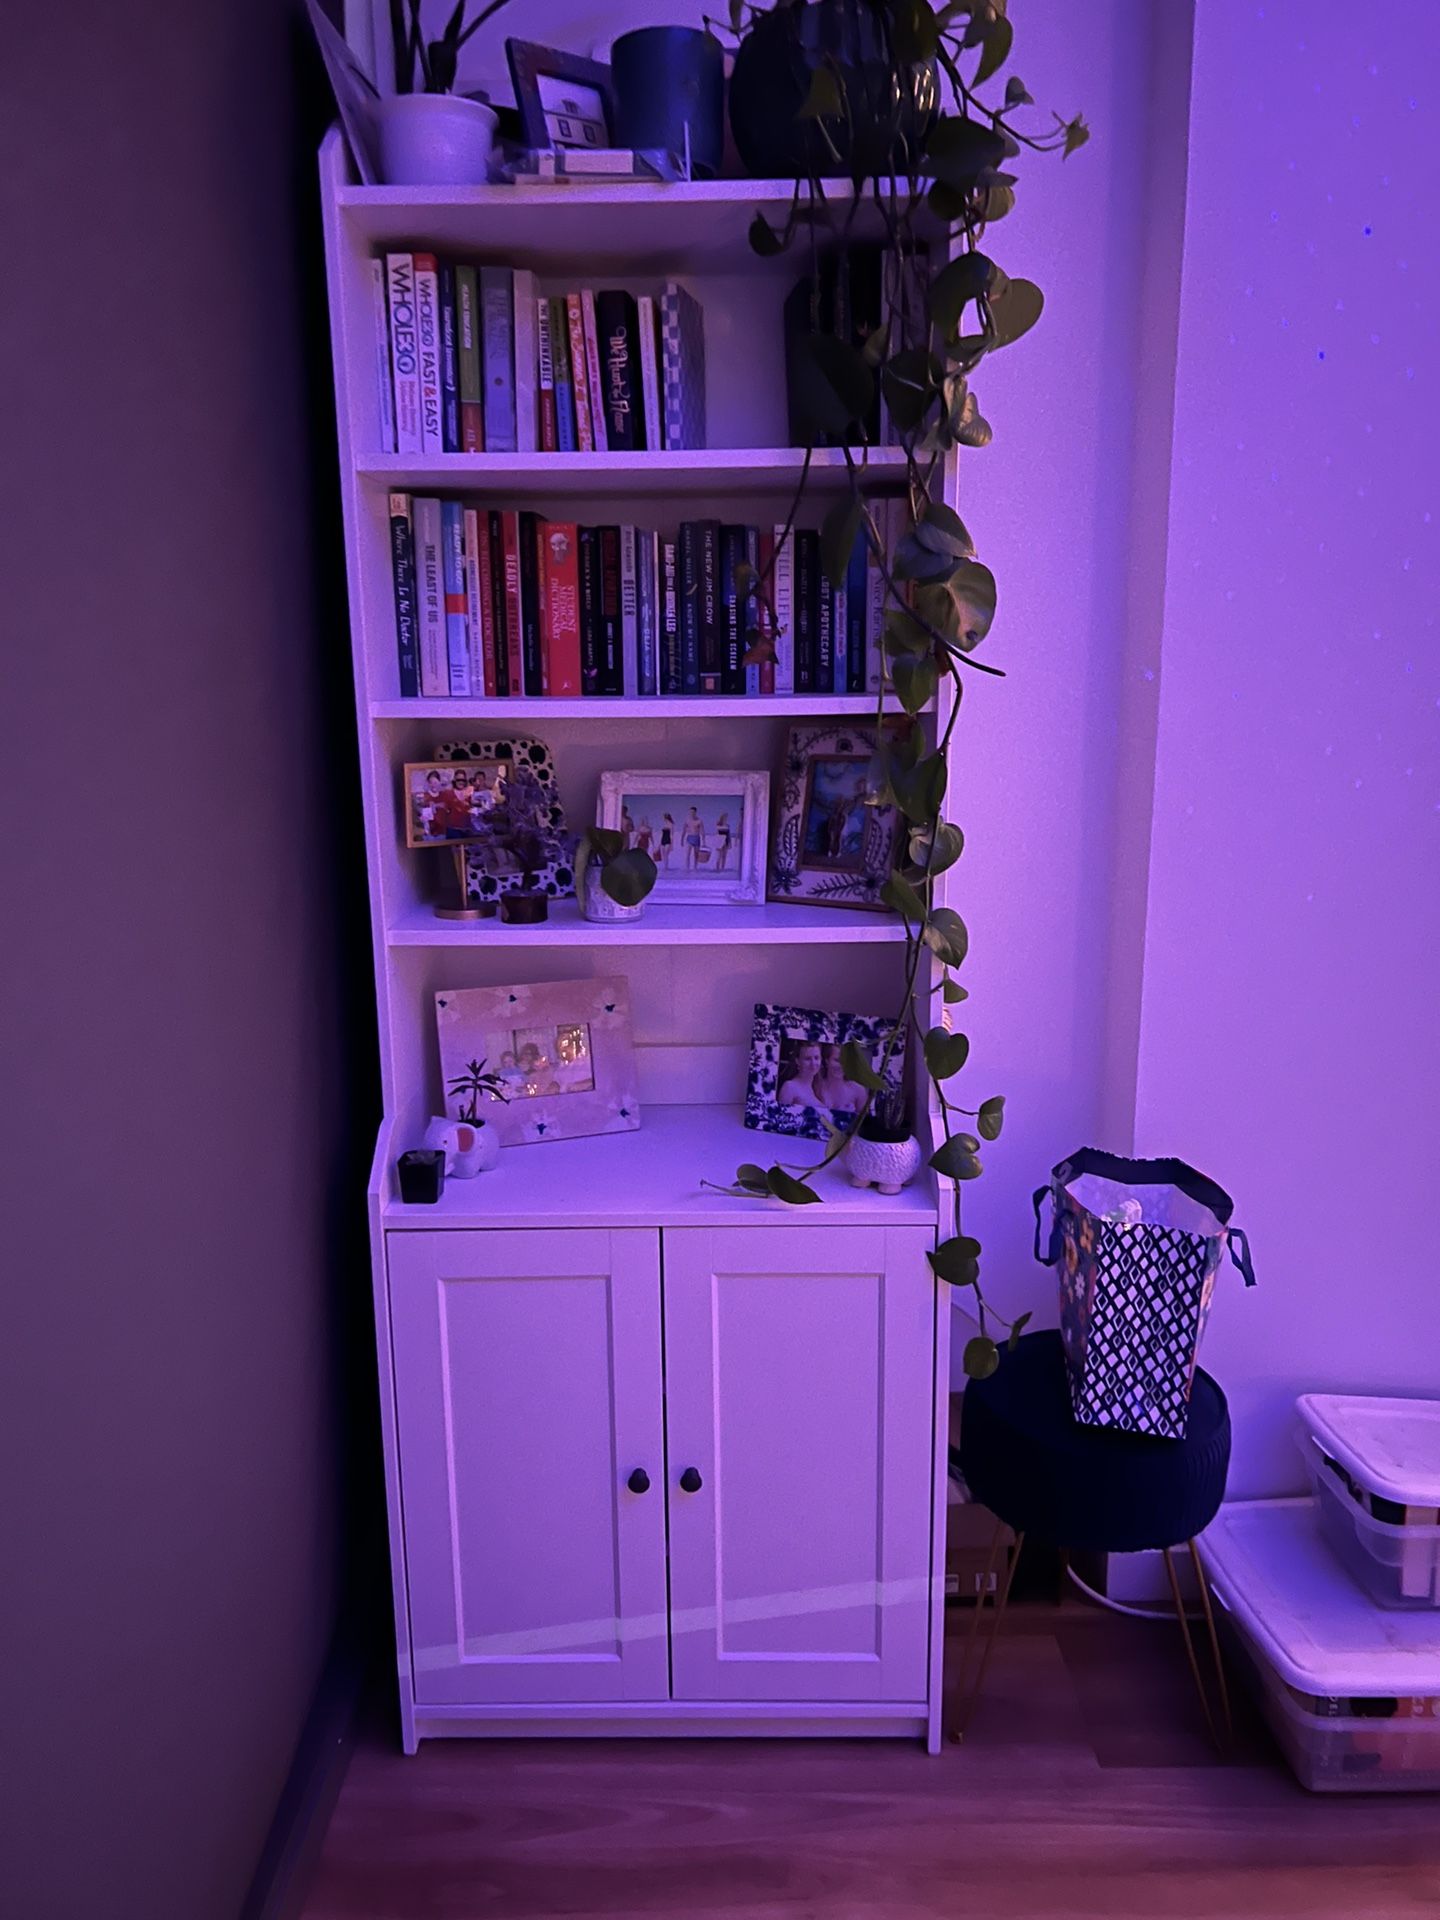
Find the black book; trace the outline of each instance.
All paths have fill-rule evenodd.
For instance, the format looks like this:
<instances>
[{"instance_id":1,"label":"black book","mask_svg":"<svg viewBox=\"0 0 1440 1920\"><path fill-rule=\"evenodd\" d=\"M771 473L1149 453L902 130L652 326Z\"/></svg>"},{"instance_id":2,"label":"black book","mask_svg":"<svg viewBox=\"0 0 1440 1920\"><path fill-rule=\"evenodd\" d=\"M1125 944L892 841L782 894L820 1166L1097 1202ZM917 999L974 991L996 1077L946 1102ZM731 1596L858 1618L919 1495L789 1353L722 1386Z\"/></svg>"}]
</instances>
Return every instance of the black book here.
<instances>
[{"instance_id":1,"label":"black book","mask_svg":"<svg viewBox=\"0 0 1440 1920\"><path fill-rule=\"evenodd\" d=\"M697 522L684 522L679 529L679 609L682 691L687 694L700 692L700 528Z\"/></svg>"},{"instance_id":2,"label":"black book","mask_svg":"<svg viewBox=\"0 0 1440 1920\"><path fill-rule=\"evenodd\" d=\"M698 643L699 655L699 691L703 694L718 694L722 689L724 639L720 597L720 523L715 519L694 523L698 548L697 557Z\"/></svg>"},{"instance_id":3,"label":"black book","mask_svg":"<svg viewBox=\"0 0 1440 1920\"><path fill-rule=\"evenodd\" d=\"M608 451L634 451L646 448L640 361L638 310L634 296L622 290L602 290L595 294L595 310Z\"/></svg>"},{"instance_id":4,"label":"black book","mask_svg":"<svg viewBox=\"0 0 1440 1920\"><path fill-rule=\"evenodd\" d=\"M624 693L622 646L621 561L620 526L606 525L598 528L599 548L599 602L598 636L600 693L619 696Z\"/></svg>"},{"instance_id":5,"label":"black book","mask_svg":"<svg viewBox=\"0 0 1440 1920\"><path fill-rule=\"evenodd\" d=\"M878 329L884 317L883 282L883 250L877 245L858 245L850 248L843 257L840 277L845 283L845 330L841 336L862 349L870 335ZM869 443L878 444L880 437L880 396L877 378L875 397L864 425ZM840 317L837 310L836 332L840 332ZM840 303L837 279L837 309Z\"/></svg>"},{"instance_id":6,"label":"black book","mask_svg":"<svg viewBox=\"0 0 1440 1920\"><path fill-rule=\"evenodd\" d=\"M539 566L542 520L535 512L523 511L518 514L522 659L524 692L527 697L540 697L544 691L544 674L540 615Z\"/></svg>"},{"instance_id":7,"label":"black book","mask_svg":"<svg viewBox=\"0 0 1440 1920\"><path fill-rule=\"evenodd\" d=\"M458 339L455 273L451 263L442 259L438 264L438 289L441 335L442 434L443 450L447 452L461 452L461 438L458 375Z\"/></svg>"},{"instance_id":8,"label":"black book","mask_svg":"<svg viewBox=\"0 0 1440 1920\"><path fill-rule=\"evenodd\" d=\"M677 564L677 542L663 538L660 543L660 611L659 692L663 695L679 695L683 690Z\"/></svg>"},{"instance_id":9,"label":"black book","mask_svg":"<svg viewBox=\"0 0 1440 1920\"><path fill-rule=\"evenodd\" d=\"M583 695L593 695L601 692L600 657L600 576L599 529L582 525L578 531L579 555L581 662Z\"/></svg>"},{"instance_id":10,"label":"black book","mask_svg":"<svg viewBox=\"0 0 1440 1920\"><path fill-rule=\"evenodd\" d=\"M744 613L737 578L739 567L746 558L746 528L739 525L724 525L720 532L720 560L719 597L722 640L721 689L724 694L743 694L745 690L745 671L740 660L747 644L743 637Z\"/></svg>"},{"instance_id":11,"label":"black book","mask_svg":"<svg viewBox=\"0 0 1440 1920\"><path fill-rule=\"evenodd\" d=\"M816 637L821 582L818 533L813 530L797 529L794 534L794 675L796 692L811 693L818 690L815 673Z\"/></svg>"},{"instance_id":12,"label":"black book","mask_svg":"<svg viewBox=\"0 0 1440 1920\"><path fill-rule=\"evenodd\" d=\"M491 600L493 612L494 638L495 697L508 697L512 691L509 682L509 662L507 600L505 582L503 514L498 510L490 510L488 514L491 584Z\"/></svg>"}]
</instances>

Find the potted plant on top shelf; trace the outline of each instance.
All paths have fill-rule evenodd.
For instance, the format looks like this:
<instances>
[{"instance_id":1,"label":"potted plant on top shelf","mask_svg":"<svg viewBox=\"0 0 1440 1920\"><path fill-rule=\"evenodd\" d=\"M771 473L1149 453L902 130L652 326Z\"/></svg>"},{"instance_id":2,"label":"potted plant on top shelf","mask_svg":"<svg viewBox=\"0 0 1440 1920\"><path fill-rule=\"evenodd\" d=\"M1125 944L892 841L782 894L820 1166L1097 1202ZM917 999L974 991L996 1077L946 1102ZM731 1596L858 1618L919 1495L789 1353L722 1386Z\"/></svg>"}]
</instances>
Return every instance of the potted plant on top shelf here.
<instances>
[{"instance_id":1,"label":"potted plant on top shelf","mask_svg":"<svg viewBox=\"0 0 1440 1920\"><path fill-rule=\"evenodd\" d=\"M427 41L422 30L420 0L389 0L397 92L376 102L381 169L388 184L419 185L475 185L487 181L497 122L495 110L485 101L454 91L461 48L507 1L494 0L467 22L467 0L458 0L439 37Z\"/></svg>"}]
</instances>

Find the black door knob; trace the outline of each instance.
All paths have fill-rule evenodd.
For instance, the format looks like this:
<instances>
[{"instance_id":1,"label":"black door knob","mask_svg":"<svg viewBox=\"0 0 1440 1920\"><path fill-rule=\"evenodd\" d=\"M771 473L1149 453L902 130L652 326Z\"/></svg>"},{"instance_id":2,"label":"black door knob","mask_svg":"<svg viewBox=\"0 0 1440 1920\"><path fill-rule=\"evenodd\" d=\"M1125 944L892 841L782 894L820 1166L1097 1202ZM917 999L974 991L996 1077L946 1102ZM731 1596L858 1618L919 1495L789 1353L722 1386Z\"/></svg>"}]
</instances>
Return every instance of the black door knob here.
<instances>
[{"instance_id":1,"label":"black door knob","mask_svg":"<svg viewBox=\"0 0 1440 1920\"><path fill-rule=\"evenodd\" d=\"M680 1476L679 1483L681 1489L688 1493L695 1493L702 1489L703 1483L700 1471L693 1466L685 1469Z\"/></svg>"},{"instance_id":2,"label":"black door knob","mask_svg":"<svg viewBox=\"0 0 1440 1920\"><path fill-rule=\"evenodd\" d=\"M647 1472L642 1468L637 1467L629 1475L626 1483L630 1491L638 1495L648 1491L651 1483Z\"/></svg>"}]
</instances>

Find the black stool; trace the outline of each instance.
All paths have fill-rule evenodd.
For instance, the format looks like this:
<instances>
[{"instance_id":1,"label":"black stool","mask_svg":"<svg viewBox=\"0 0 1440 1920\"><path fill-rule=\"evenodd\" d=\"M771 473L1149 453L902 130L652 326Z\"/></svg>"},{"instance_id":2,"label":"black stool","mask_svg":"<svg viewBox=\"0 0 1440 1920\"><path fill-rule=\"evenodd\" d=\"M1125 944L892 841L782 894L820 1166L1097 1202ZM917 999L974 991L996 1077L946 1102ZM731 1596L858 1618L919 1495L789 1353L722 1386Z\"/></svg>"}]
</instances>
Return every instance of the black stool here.
<instances>
[{"instance_id":1,"label":"black stool","mask_svg":"<svg viewBox=\"0 0 1440 1920\"><path fill-rule=\"evenodd\" d=\"M958 1686L960 1711L954 1737L961 1735L979 1698L1026 1536L1047 1541L1067 1558L1072 1551L1162 1551L1188 1658L1211 1738L1222 1745L1204 1684L1171 1553L1187 1543L1199 1586L1226 1733L1230 1732L1230 1707L1210 1594L1194 1538L1212 1521L1223 1499L1232 1443L1227 1400L1211 1376L1196 1368L1185 1440L1164 1439L1077 1425L1072 1416L1061 1334L1047 1331L1025 1335L988 1379L969 1382L965 1393L960 1448L960 1467L973 1498L997 1515L997 1529L964 1652ZM998 1580L990 1630L972 1689L965 1685L980 1630L986 1590L995 1576L1006 1527L1015 1533L1015 1546L1002 1580Z\"/></svg>"}]
</instances>

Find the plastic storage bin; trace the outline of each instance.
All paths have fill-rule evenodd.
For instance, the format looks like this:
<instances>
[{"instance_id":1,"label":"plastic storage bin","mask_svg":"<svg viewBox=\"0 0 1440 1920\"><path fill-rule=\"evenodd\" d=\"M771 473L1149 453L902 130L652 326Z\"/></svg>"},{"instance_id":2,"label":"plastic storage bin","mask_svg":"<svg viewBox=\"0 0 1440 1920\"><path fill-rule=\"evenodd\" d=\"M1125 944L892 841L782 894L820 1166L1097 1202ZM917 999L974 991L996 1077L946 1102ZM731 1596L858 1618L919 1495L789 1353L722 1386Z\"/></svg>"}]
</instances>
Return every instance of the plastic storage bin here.
<instances>
[{"instance_id":1,"label":"plastic storage bin","mask_svg":"<svg viewBox=\"0 0 1440 1920\"><path fill-rule=\"evenodd\" d=\"M1225 1506L1198 1543L1215 1593L1234 1630L1255 1682L1266 1718L1301 1785L1318 1792L1440 1791L1440 1633L1432 1616L1379 1611L1334 1560L1319 1528L1315 1501L1240 1502Z\"/></svg>"},{"instance_id":2,"label":"plastic storage bin","mask_svg":"<svg viewBox=\"0 0 1440 1920\"><path fill-rule=\"evenodd\" d=\"M1322 1527L1334 1552L1364 1589L1383 1607L1440 1609L1440 1402L1329 1395L1304 1395L1296 1403L1303 1430L1302 1443L1318 1500Z\"/></svg>"}]
</instances>

